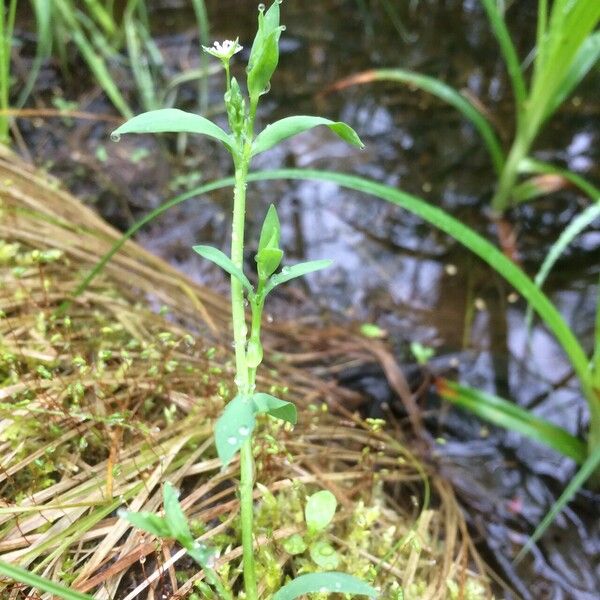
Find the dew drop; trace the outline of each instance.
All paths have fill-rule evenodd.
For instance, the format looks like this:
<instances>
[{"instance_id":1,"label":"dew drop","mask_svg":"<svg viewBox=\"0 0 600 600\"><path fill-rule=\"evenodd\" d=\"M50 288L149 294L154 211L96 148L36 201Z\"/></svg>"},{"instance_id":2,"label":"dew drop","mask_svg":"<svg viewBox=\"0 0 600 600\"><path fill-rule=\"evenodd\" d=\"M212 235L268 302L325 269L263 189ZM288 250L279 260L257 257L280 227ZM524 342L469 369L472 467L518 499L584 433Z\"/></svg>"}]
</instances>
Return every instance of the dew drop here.
<instances>
[{"instance_id":1,"label":"dew drop","mask_svg":"<svg viewBox=\"0 0 600 600\"><path fill-rule=\"evenodd\" d=\"M285 25L281 25L280 28L280 29L282 32L286 30L286 26Z\"/></svg>"},{"instance_id":2,"label":"dew drop","mask_svg":"<svg viewBox=\"0 0 600 600\"><path fill-rule=\"evenodd\" d=\"M227 442L231 445L235 445L237 442L238 441L236 437L234 436L230 436L229 438L228 436Z\"/></svg>"},{"instance_id":3,"label":"dew drop","mask_svg":"<svg viewBox=\"0 0 600 600\"><path fill-rule=\"evenodd\" d=\"M341 583L337 582L335 584L336 591L337 590L341 589Z\"/></svg>"},{"instance_id":4,"label":"dew drop","mask_svg":"<svg viewBox=\"0 0 600 600\"><path fill-rule=\"evenodd\" d=\"M265 8L265 4L264 3L260 3L258 6L258 10L261 12L264 12Z\"/></svg>"},{"instance_id":5,"label":"dew drop","mask_svg":"<svg viewBox=\"0 0 600 600\"><path fill-rule=\"evenodd\" d=\"M146 562L146 558L145 556L141 556L139 560L140 563L143 564Z\"/></svg>"},{"instance_id":6,"label":"dew drop","mask_svg":"<svg viewBox=\"0 0 600 600\"><path fill-rule=\"evenodd\" d=\"M248 427L246 426L241 426L238 430L239 434L244 437L246 437L249 433L250 431Z\"/></svg>"},{"instance_id":7,"label":"dew drop","mask_svg":"<svg viewBox=\"0 0 600 600\"><path fill-rule=\"evenodd\" d=\"M266 319L268 323L272 323L274 320L274 318L272 314L267 314L267 315Z\"/></svg>"},{"instance_id":8,"label":"dew drop","mask_svg":"<svg viewBox=\"0 0 600 600\"><path fill-rule=\"evenodd\" d=\"M329 590L327 587L323 586L319 589L320 594L321 593L325 593L330 591Z\"/></svg>"},{"instance_id":9,"label":"dew drop","mask_svg":"<svg viewBox=\"0 0 600 600\"><path fill-rule=\"evenodd\" d=\"M113 132L114 133L111 133L110 137L113 142L119 142L121 139L121 135Z\"/></svg>"},{"instance_id":10,"label":"dew drop","mask_svg":"<svg viewBox=\"0 0 600 600\"><path fill-rule=\"evenodd\" d=\"M281 271L283 275L289 273L290 269L290 267L288 266L284 266Z\"/></svg>"}]
</instances>

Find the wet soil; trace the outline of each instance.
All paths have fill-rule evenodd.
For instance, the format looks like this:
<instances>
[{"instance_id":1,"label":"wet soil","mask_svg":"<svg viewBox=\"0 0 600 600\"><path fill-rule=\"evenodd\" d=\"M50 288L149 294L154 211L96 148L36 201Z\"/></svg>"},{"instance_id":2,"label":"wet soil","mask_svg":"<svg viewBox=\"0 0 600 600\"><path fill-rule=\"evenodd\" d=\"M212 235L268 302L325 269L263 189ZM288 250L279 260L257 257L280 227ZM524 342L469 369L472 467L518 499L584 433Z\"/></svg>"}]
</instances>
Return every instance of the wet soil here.
<instances>
[{"instance_id":1,"label":"wet soil","mask_svg":"<svg viewBox=\"0 0 600 600\"><path fill-rule=\"evenodd\" d=\"M326 95L320 93L335 80L371 67L403 67L434 75L476 97L492 114L502 140L509 142L512 129L512 99L499 53L479 3L474 0L418 1L399 3L330 0L286 2L280 68L259 114L263 124L291 114L318 114L350 122L367 145L363 152L352 150L317 128L258 158L255 169L291 166L331 169L363 175L426 198L495 241L495 232L486 211L494 184L493 171L476 133L458 114L435 99L397 84L375 84ZM271 303L273 318L284 320L310 314L338 323L374 322L384 329L401 365L413 363L408 344L414 340L435 348L438 355L458 358L457 377L464 383L507 397L579 435L586 431L587 411L576 381L560 349L542 326L534 325L528 345L524 320L525 304L500 278L454 241L394 206L323 183L275 182L249 188L249 248L255 243L263 216L271 201L277 204L283 226L283 243L290 261L333 257L336 266L307 279ZM600 588L600 530L597 494L582 490L527 559L515 568L510 562L576 469L573 463L536 444L443 406L432 396L422 406L437 417L427 421L432 432L446 441L433 449L436 460L459 493L480 547L515 591L504 597L592 600ZM23 152L61 177L70 188L121 229L177 193L230 172L227 157L204 140L189 139L183 152L172 141L133 137L115 145L107 140L114 112L92 82L65 76L53 64L44 67L32 104L40 106L57 94L78 102L78 109L107 116L107 121L19 120ZM226 292L228 286L217 270L190 252L195 242L226 246L231 209L227 189L182 204L143 231L137 239L196 279ZM597 92L600 76L596 71L550 123L536 145L536 154L599 182L600 124ZM588 349L592 343L600 238L600 223L595 223L570 247L547 282L546 290ZM586 203L576 193L566 190L512 212L523 267L534 274L549 246ZM153 32L170 74L198 65L197 39L188 2L151 1ZM238 38L247 49L255 27L255 2L223 0L207 2L213 38ZM529 52L536 19L529 2L511 5L508 20L523 57ZM384 394L392 395L376 366L351 376L351 385L380 402ZM221 75L210 77L210 107L221 122ZM193 109L195 85L180 88L177 106ZM131 78L116 69L125 93L135 99Z\"/></svg>"}]
</instances>

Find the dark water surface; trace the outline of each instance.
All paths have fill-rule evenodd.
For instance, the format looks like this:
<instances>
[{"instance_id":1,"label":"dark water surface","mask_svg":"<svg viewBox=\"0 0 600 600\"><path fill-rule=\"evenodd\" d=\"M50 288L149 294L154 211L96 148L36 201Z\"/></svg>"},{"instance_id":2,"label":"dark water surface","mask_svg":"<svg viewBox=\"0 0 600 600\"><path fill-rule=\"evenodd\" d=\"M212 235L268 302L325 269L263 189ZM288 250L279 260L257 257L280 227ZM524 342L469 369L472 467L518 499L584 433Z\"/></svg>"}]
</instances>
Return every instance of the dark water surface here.
<instances>
[{"instance_id":1,"label":"dark water surface","mask_svg":"<svg viewBox=\"0 0 600 600\"><path fill-rule=\"evenodd\" d=\"M328 169L362 175L416 194L443 208L494 242L495 230L484 215L495 183L491 164L474 130L456 112L430 97L397 84L378 83L321 96L330 83L370 67L404 67L435 76L472 94L490 110L503 140L509 142L512 129L512 99L495 41L477 0L391 2L330 0L317 2L287 0L282 8L284 31L280 67L259 113L262 124L293 114L316 114L346 121L356 129L367 146L362 152L348 147L325 130L315 129L257 158L254 169L292 166ZM401 362L411 362L408 345L413 340L434 347L439 355L458 356L460 381L511 399L578 435L585 433L588 415L576 380L558 345L542 326L534 326L528 346L523 302L502 280L457 243L395 206L324 183L284 181L251 185L248 198L249 248L255 246L261 222L269 203L276 203L283 226L282 241L290 261L333 257L336 266L308 278L291 301L276 299L270 307L276 320L317 313L332 321L375 322L386 330ZM554 524L534 552L515 569L509 562L574 472L574 463L516 435L485 426L471 417L450 411L440 431L448 441L436 450L442 471L454 482L485 555L524 599L597 599L600 588L600 532L597 496L583 490ZM67 143L34 131L36 160L52 158L54 172L67 176L74 190L93 200L103 214L120 228L177 192L231 172L227 157L205 141L191 140L185 154L158 162L160 143L146 138L124 139L118 146L105 143L105 128L95 125L70 131ZM138 240L198 280L228 290L220 273L189 250L195 242L227 247L230 210L229 190L183 204L144 231ZM597 183L600 126L597 71L550 123L536 145L537 156L570 167ZM567 250L545 288L586 347L591 349L600 245L600 223L595 223ZM513 212L524 268L534 275L550 245L587 202L565 190ZM189 1L154 1L153 22L158 43L172 72L198 65L197 43ZM244 65L255 27L255 2L225 0L207 2L214 40L239 37L245 49L237 63ZM523 57L529 53L535 21L532 3L520 2L510 8L509 21ZM221 121L222 76L218 74L210 78L211 103ZM181 89L178 106L191 109L194 87ZM76 90L88 103L86 110L98 109L97 98ZM385 4L395 7L395 18L385 11ZM74 163L81 172L79 178L73 176ZM107 159L97 158L106 146ZM90 178L98 184L90 191Z\"/></svg>"}]
</instances>

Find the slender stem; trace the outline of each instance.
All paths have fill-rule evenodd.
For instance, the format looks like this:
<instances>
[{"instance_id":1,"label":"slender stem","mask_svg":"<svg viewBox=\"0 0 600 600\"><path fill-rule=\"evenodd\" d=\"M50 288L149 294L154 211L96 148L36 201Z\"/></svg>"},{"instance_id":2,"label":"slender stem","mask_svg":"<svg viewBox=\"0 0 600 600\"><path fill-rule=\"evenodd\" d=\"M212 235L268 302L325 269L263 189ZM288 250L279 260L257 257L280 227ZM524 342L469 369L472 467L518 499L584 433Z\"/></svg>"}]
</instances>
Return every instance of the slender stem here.
<instances>
[{"instance_id":1,"label":"slender stem","mask_svg":"<svg viewBox=\"0 0 600 600\"><path fill-rule=\"evenodd\" d=\"M531 141L518 130L516 137L503 168L499 179L497 189L491 203L493 209L496 213L501 214L505 212L511 203L511 195L517 180L519 172L519 166L521 162L527 155L530 149Z\"/></svg>"},{"instance_id":2,"label":"slender stem","mask_svg":"<svg viewBox=\"0 0 600 600\"><path fill-rule=\"evenodd\" d=\"M244 443L241 449L240 460L241 479L240 488L241 531L242 535L243 557L244 587L246 595L246 600L257 600L258 596L254 556L253 539L253 514L254 510L253 501L254 473L254 460L252 448L252 439L248 438Z\"/></svg>"},{"instance_id":3,"label":"slender stem","mask_svg":"<svg viewBox=\"0 0 600 600\"><path fill-rule=\"evenodd\" d=\"M246 600L258 600L258 596L253 543L253 492L255 467L252 446L252 435L243 444L240 453L240 503L244 582ZM244 144L234 159L235 171L234 202L231 247L231 259L237 267L243 270L243 260L245 217L246 181L250 162L254 120L253 115L247 119ZM236 366L236 383L239 393L246 396L252 393L254 386L254 370L249 371L246 352L247 330L244 303L244 293L242 285L237 279L232 277L231 284L232 319Z\"/></svg>"},{"instance_id":4,"label":"slender stem","mask_svg":"<svg viewBox=\"0 0 600 600\"><path fill-rule=\"evenodd\" d=\"M237 278L231 277L231 296L232 320L236 366L236 373L235 382L240 394L248 394L248 373L246 357L246 339L247 331L245 315L243 286ZM235 159L235 175L234 198L231 244L231 261L243 271L243 259L245 216L246 182L248 162L243 155Z\"/></svg>"}]
</instances>

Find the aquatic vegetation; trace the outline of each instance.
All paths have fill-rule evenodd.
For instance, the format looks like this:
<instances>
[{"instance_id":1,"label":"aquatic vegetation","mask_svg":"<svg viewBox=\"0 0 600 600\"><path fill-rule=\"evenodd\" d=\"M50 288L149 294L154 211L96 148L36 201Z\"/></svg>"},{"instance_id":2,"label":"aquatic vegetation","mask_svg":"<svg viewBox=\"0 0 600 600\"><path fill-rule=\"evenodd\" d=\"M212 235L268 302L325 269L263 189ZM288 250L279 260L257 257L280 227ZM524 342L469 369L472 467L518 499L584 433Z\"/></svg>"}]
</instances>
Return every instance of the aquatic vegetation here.
<instances>
[{"instance_id":1,"label":"aquatic vegetation","mask_svg":"<svg viewBox=\"0 0 600 600\"><path fill-rule=\"evenodd\" d=\"M129 119L134 113L130 101L122 89L114 67L125 62L130 69L139 101L146 111L175 102L178 85L198 79L198 107L205 111L208 104L208 77L210 70L206 57L200 52L200 67L195 71L168 79L165 73L163 56L151 37L146 0L127 0L122 11L115 10L114 4L89 0L82 5L71 0L30 0L36 26L36 39L35 54L27 77L12 107L9 105L11 48L14 41L14 25L17 1L11 0L7 12L3 0L0 24L0 109L7 112L11 108L18 110L26 104L43 65L54 53L64 72L69 73L74 55L81 58L92 76L121 115ZM204 0L192 0L191 5L195 13L200 43L208 43L208 20ZM8 112L0 117L0 141L8 143Z\"/></svg>"},{"instance_id":2,"label":"aquatic vegetation","mask_svg":"<svg viewBox=\"0 0 600 600\"><path fill-rule=\"evenodd\" d=\"M526 81L526 69L519 58L499 3L494 0L481 0L489 19L492 30L498 41L513 91L516 128L509 151L505 152L489 116L476 102L446 83L432 76L402 69L379 69L356 74L336 83L330 89L341 89L350 85L371 83L377 81L397 81L420 89L439 98L459 111L474 127L482 139L498 178L495 193L491 201L492 210L499 216L511 207L544 195L548 191L533 178L521 182L518 177L523 174L554 174L570 179L576 186L581 187L572 179L578 175L567 173L549 164L530 160L532 147L542 128L568 98L596 63L600 55L600 32L594 31L600 19L600 4L594 0L560 0L549 6L546 0L538 1L536 42L530 53L532 60L526 67L531 70L529 86ZM589 194L589 190L582 189L595 203L599 196Z\"/></svg>"}]
</instances>

